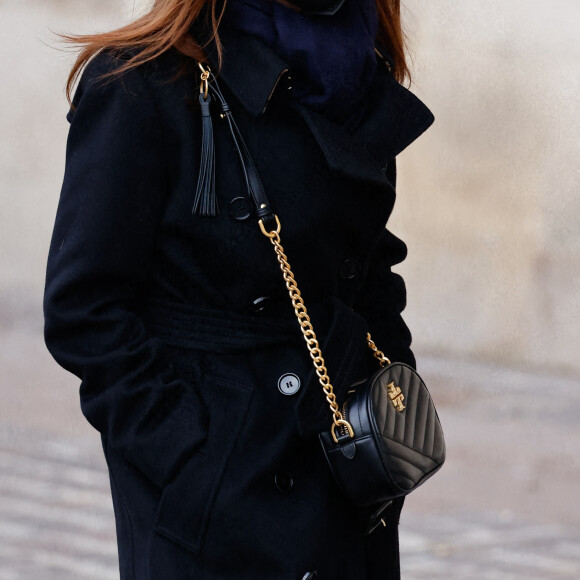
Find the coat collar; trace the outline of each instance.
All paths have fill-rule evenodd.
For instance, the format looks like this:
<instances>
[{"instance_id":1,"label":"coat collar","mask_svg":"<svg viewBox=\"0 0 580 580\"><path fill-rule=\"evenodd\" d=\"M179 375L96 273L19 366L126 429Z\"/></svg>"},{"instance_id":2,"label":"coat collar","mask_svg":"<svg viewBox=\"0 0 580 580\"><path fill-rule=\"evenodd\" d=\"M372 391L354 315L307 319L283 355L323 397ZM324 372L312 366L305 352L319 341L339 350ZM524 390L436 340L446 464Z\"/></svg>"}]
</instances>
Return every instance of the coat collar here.
<instances>
[{"instance_id":1,"label":"coat collar","mask_svg":"<svg viewBox=\"0 0 580 580\"><path fill-rule=\"evenodd\" d=\"M360 125L353 134L315 111L297 102L292 104L304 119L322 150L329 166L334 171L348 177L392 188L394 184L389 183L385 173L386 164L423 133L433 122L434 118L430 110L412 93L396 81L390 71L392 61L386 49L377 41L374 49L382 66L378 66L375 78L369 92L368 108ZM285 90L288 84L289 65L258 38L224 26L219 32L223 47L223 64L218 76L236 96L247 111L255 117L264 114L276 90ZM217 51L212 39L204 49L211 67L216 72L218 68ZM198 25L194 24L193 32L202 43L208 39Z\"/></svg>"},{"instance_id":2,"label":"coat collar","mask_svg":"<svg viewBox=\"0 0 580 580\"><path fill-rule=\"evenodd\" d=\"M274 52L257 38L226 26L220 28L219 33L223 48L223 62L221 70L216 76L228 86L248 111L254 116L262 115L266 110L270 100L279 82L289 71L289 66ZM218 69L218 58L216 46L212 39L204 49L210 65L215 73ZM208 33L195 22L192 28L201 42L207 42Z\"/></svg>"}]
</instances>

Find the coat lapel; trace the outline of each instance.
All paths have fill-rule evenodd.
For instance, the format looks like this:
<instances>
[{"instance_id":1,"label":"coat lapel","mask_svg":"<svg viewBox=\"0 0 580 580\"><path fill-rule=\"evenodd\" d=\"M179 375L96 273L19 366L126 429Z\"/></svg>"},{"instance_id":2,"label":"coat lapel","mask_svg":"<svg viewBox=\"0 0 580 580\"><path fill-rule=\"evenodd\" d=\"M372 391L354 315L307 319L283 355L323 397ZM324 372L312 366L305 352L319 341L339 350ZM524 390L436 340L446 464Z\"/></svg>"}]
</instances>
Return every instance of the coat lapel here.
<instances>
[{"instance_id":1,"label":"coat lapel","mask_svg":"<svg viewBox=\"0 0 580 580\"><path fill-rule=\"evenodd\" d=\"M385 173L387 163L391 160L422 134L435 121L432 113L422 101L394 79L390 71L388 53L378 41L376 47L379 63L373 84L369 92L367 107L363 118L356 130L352 133L313 110L294 100L293 106L303 119L320 147L331 170L346 177L384 187L393 188ZM254 116L263 115L281 80L289 72L289 66L267 46L255 37L225 27L220 33L224 49L223 67L218 76L236 96L249 113ZM209 41L205 50L212 69L217 70L217 53L214 42ZM198 34L203 40L203 33L198 30Z\"/></svg>"},{"instance_id":2,"label":"coat lapel","mask_svg":"<svg viewBox=\"0 0 580 580\"><path fill-rule=\"evenodd\" d=\"M395 80L387 66L379 66L373 87L369 94L369 113L357 131L357 135L361 137L373 158L377 161L383 170L388 162L395 157L423 133L434 122L434 116L425 104L411 92ZM381 46L377 43L377 50L383 50Z\"/></svg>"},{"instance_id":3,"label":"coat lapel","mask_svg":"<svg viewBox=\"0 0 580 580\"><path fill-rule=\"evenodd\" d=\"M302 115L319 144L331 169L346 176L384 186L386 179L385 172L387 164L423 133L434 122L434 117L425 104L406 88L396 81L390 72L382 45L377 43L376 48L380 58L373 84L369 91L367 109L363 119L353 134L314 111L298 103L294 105Z\"/></svg>"}]
</instances>

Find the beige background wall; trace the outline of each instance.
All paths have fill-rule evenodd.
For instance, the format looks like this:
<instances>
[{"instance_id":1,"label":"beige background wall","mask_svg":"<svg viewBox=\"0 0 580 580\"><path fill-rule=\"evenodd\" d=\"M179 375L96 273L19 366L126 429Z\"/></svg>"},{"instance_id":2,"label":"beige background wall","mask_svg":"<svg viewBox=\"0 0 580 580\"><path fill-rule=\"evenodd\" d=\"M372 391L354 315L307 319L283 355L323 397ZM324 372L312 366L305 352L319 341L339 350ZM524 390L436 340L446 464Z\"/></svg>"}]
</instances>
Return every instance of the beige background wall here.
<instances>
[{"instance_id":1,"label":"beige background wall","mask_svg":"<svg viewBox=\"0 0 580 580\"><path fill-rule=\"evenodd\" d=\"M408 0L407 22L415 51L415 89L437 116L435 125L400 157L401 176L398 202L392 223L408 243L410 252L402 270L408 282L409 300L407 315L418 348L441 354L448 352L510 365L542 367L580 374L580 191L580 41L580 5L573 0L545 2L514 0L457 1Z\"/></svg>"},{"instance_id":2,"label":"beige background wall","mask_svg":"<svg viewBox=\"0 0 580 580\"><path fill-rule=\"evenodd\" d=\"M580 46L576 35L580 27L580 5L573 0L555 0L551 2L484 0L451 1L407 0L405 18L414 51L415 91L433 110L437 123L400 156L399 195L390 228L407 242L410 256L398 269L407 279L408 307L404 315L413 332L417 353L475 358L511 366L546 366L552 371L580 376L579 300L580 258L579 138ZM49 31L97 31L119 25L132 15L133 2L106 0L25 0L0 2L1 77L0 140L0 323L7 325L33 325L41 329L41 300L45 261L63 170L67 124L63 85L72 57L43 44L55 42Z\"/></svg>"}]
</instances>

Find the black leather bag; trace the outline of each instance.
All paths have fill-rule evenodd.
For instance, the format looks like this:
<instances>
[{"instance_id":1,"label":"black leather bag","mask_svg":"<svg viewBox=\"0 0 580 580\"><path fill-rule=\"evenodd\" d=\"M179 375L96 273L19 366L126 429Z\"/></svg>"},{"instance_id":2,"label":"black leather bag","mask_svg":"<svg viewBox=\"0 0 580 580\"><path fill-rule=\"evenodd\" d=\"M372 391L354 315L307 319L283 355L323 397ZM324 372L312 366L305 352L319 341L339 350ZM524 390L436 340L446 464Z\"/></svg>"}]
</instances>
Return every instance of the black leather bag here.
<instances>
[{"instance_id":1,"label":"black leather bag","mask_svg":"<svg viewBox=\"0 0 580 580\"><path fill-rule=\"evenodd\" d=\"M193 211L202 215L215 215L217 209L213 187L213 146L208 94L210 90L221 109L220 117L227 123L241 166L248 198L253 200L261 231L272 243L300 326L332 415L332 424L330 430L319 435L328 463L338 485L348 499L359 506L369 506L408 494L439 470L445 459L445 444L442 429L431 397L423 381L411 367L402 363L392 363L376 346L368 333L366 340L382 367L368 380L356 386L340 410L330 381L321 351L305 305L280 241L281 222L272 209L250 154L215 77L208 68L198 63L202 72L200 90L200 100L204 125L201 179Z\"/></svg>"},{"instance_id":2,"label":"black leather bag","mask_svg":"<svg viewBox=\"0 0 580 580\"><path fill-rule=\"evenodd\" d=\"M407 364L394 362L380 369L369 379L358 386L342 406L342 418L351 425L353 432L352 438L346 427L341 427L335 441L331 432L322 432L319 436L327 460L338 485L346 496L357 505L366 506L408 494L423 483L440 469L445 459L445 443L442 428L430 394L421 377Z\"/></svg>"}]
</instances>

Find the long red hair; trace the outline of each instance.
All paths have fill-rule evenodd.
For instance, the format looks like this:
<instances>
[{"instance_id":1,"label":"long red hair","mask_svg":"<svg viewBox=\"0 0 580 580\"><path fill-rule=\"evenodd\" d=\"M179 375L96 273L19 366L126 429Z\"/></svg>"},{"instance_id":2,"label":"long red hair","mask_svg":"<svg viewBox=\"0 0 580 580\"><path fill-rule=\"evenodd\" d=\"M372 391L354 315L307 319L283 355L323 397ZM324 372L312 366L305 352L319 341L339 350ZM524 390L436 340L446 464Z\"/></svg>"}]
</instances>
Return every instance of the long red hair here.
<instances>
[{"instance_id":1,"label":"long red hair","mask_svg":"<svg viewBox=\"0 0 580 580\"><path fill-rule=\"evenodd\" d=\"M79 54L70 72L66 85L66 95L70 104L74 84L86 64L97 54L105 49L122 50L129 48L136 49L135 54L111 74L117 75L151 60L172 47L192 58L202 62L206 61L203 49L205 45L199 45L190 33L191 24L199 17L205 18L207 26L211 28L211 34L208 42L215 39L220 67L222 62L222 49L218 33L219 25L227 0L155 0L153 6L147 13L136 20L120 28L105 33L81 35L59 34L60 38L66 42L80 48ZM385 46L394 60L393 73L396 79L401 82L411 77L406 58L405 39L401 24L400 11L400 0L376 0L379 20L378 40ZM203 10L207 3L209 10Z\"/></svg>"}]
</instances>

